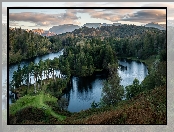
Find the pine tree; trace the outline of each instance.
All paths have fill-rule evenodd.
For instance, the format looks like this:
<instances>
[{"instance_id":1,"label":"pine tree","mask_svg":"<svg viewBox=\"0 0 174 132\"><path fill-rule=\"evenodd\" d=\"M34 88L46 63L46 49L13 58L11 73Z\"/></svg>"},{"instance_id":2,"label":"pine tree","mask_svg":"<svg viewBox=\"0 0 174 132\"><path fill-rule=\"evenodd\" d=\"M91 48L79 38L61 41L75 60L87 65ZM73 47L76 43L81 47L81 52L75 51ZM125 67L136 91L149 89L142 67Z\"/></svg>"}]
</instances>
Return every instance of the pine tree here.
<instances>
[{"instance_id":1,"label":"pine tree","mask_svg":"<svg viewBox=\"0 0 174 132\"><path fill-rule=\"evenodd\" d=\"M110 75L110 76L108 80L104 82L104 86L102 92L102 102L107 105L114 105L118 103L120 101L121 101L124 95L124 89L122 85L120 85L121 78L119 77L117 72L118 64L114 64L110 65L109 63L108 67Z\"/></svg>"}]
</instances>

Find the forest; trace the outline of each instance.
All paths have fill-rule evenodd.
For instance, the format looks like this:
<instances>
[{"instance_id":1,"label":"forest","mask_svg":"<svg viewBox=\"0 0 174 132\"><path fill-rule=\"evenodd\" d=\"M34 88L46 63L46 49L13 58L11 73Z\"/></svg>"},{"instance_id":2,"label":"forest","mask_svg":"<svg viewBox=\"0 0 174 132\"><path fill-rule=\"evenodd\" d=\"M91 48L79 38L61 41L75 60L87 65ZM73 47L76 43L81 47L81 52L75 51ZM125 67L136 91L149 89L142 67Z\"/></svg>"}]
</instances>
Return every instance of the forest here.
<instances>
[{"instance_id":1,"label":"forest","mask_svg":"<svg viewBox=\"0 0 174 132\"><path fill-rule=\"evenodd\" d=\"M167 55L166 50L167 46L166 37L166 31L142 26L128 25L125 25L118 26L103 26L100 28L94 28L82 27L73 31L49 37L44 37L31 32L27 32L21 28L17 29L9 29L9 64L20 63L21 61L53 52L57 52L64 48L64 54L58 58L51 60L40 61L36 64L32 62L27 66L21 68L18 64L18 70L14 72L13 79L10 83L9 88L15 93L17 93L19 98L10 106L10 116L9 114L10 124L94 124L166 124L166 67ZM109 77L104 81L101 102L97 103L93 102L90 109L76 113L72 113L66 110L67 106L66 100L62 96L69 85L72 76L83 77L89 77L97 72L103 72ZM131 85L125 87L126 91L120 83L121 79L118 75L118 58L129 58L133 60L139 60L147 65L149 73L141 84L139 80L135 79ZM30 78L33 75L35 79L35 83L31 85ZM60 70L61 76L55 76L55 70ZM140 116L134 114L136 111L138 115L143 112L144 116L140 118ZM105 113L105 115L102 119L99 115ZM43 72L47 79L43 79ZM126 101L122 99L126 97ZM51 73L51 79L49 76Z\"/></svg>"},{"instance_id":2,"label":"forest","mask_svg":"<svg viewBox=\"0 0 174 132\"><path fill-rule=\"evenodd\" d=\"M59 51L62 47L63 49L61 41L57 40L56 42L51 39L49 39L38 34L36 34L30 30L29 32L26 31L20 28L16 28L12 29L9 28L9 60L8 64L19 63L21 60L30 59L34 57L39 56L53 52L55 52Z\"/></svg>"}]
</instances>

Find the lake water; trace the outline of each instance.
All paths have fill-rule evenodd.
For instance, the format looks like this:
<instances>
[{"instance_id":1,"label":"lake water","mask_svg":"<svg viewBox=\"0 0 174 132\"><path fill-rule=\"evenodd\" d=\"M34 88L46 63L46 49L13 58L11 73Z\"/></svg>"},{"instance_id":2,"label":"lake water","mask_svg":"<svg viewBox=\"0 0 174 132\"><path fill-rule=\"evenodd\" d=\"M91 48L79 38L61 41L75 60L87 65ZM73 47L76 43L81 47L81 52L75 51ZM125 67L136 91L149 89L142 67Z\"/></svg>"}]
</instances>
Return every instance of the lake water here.
<instances>
[{"instance_id":1,"label":"lake water","mask_svg":"<svg viewBox=\"0 0 174 132\"><path fill-rule=\"evenodd\" d=\"M72 77L72 85L68 87L65 95L64 95L68 100L68 110L71 112L77 112L90 108L93 101L98 102L100 101L102 90L103 85L103 81L106 80L106 76L101 76L100 74L96 75L86 78L88 77L83 78L77 77ZM121 83L124 87L128 85L131 85L134 79L137 78L140 82L140 84L147 75L148 75L148 71L146 66L142 63L141 62L124 59L120 59L119 62L120 66L118 70L119 75L122 79ZM63 54L63 50L59 51L61 52L56 53L52 53L41 57L37 57L33 60L28 61L22 61L21 64L21 68L22 66L27 65L32 61L35 63L38 63L40 59L45 60L49 58L50 59L54 59L54 57L58 57ZM17 65L11 65L9 68L9 78L10 82L12 80L13 72L17 69ZM3 67L2 76L2 82L4 83L7 76L6 72L7 68L8 67ZM11 104L11 99L9 99L9 104ZM57 71L57 74L59 74L59 71Z\"/></svg>"},{"instance_id":2,"label":"lake water","mask_svg":"<svg viewBox=\"0 0 174 132\"><path fill-rule=\"evenodd\" d=\"M73 112L77 112L90 108L93 101L98 102L100 101L101 97L102 89L103 85L103 81L106 80L106 76L102 76L96 75L94 77L90 78L85 78L73 77L72 80L72 85L68 93L67 92L67 97L69 102L68 109L68 111ZM139 80L140 84L148 74L148 71L146 66L142 63L138 61L133 61L125 59L120 59L119 62L120 66L121 65L118 70L119 76L122 78L121 83L124 87L132 84L134 79L136 78Z\"/></svg>"}]
</instances>

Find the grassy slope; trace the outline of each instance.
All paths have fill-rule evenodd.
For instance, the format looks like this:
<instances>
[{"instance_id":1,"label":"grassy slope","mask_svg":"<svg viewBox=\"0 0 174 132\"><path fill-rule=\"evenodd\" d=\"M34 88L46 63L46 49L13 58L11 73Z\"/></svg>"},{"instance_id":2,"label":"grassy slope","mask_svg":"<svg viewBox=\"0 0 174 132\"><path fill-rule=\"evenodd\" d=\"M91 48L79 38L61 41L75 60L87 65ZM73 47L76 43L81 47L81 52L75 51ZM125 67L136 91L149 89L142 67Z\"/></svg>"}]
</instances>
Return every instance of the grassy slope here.
<instances>
[{"instance_id":1,"label":"grassy slope","mask_svg":"<svg viewBox=\"0 0 174 132\"><path fill-rule=\"evenodd\" d=\"M73 113L66 116L61 116L66 114L57 111L52 107L48 106L46 102L51 102L55 103L56 100L57 99L49 95L41 93L37 95L34 97L30 96L30 100L28 96L25 96L20 99L15 103L14 102L15 108L14 106L10 109L10 113L14 113L10 115L12 115L16 112L15 116L10 116L11 121L17 120L16 122L21 124L21 122L25 124L45 124L49 123L54 124L166 124L167 120L166 113L166 86L162 86L152 90L144 92L135 97L131 100L129 100L122 102L117 106L114 106L102 108L90 109L76 113ZM39 120L34 120L34 122L32 118L29 118L30 115ZM43 110L43 105L47 109ZM23 101L25 100L26 102ZM50 118L51 115L51 120Z\"/></svg>"},{"instance_id":2,"label":"grassy slope","mask_svg":"<svg viewBox=\"0 0 174 132\"><path fill-rule=\"evenodd\" d=\"M60 115L54 112L51 107L46 104L46 102L51 102L55 103L57 102L57 98L54 97L48 94L44 94L44 92L39 93L38 95L34 96L27 95L22 97L13 104L11 104L10 109L10 114L14 115L15 114L19 111L23 109L30 108L28 107L33 107L39 109L43 109L46 115L52 115L53 117L59 119L57 120L61 120L65 119L65 116Z\"/></svg>"}]
</instances>

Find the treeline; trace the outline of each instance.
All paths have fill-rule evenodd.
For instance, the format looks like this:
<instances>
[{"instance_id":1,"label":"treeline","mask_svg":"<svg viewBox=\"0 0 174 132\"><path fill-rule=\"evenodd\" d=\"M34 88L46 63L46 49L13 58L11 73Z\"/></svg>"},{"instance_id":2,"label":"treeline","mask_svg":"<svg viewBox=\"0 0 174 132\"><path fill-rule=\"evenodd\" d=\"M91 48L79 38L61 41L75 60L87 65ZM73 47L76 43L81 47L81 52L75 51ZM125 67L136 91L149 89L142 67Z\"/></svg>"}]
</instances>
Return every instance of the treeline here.
<instances>
[{"instance_id":1,"label":"treeline","mask_svg":"<svg viewBox=\"0 0 174 132\"><path fill-rule=\"evenodd\" d=\"M159 29L154 28L150 27L141 26L131 25L123 24L125 25L113 26L115 25L111 26L103 26L96 28L90 28L85 26L81 28L77 29L76 28L73 32L69 33L68 34L69 34L81 37L100 36L98 37L114 37L123 38L137 36L138 34L138 36L145 33L149 31L153 31L155 32L159 30ZM67 33L64 33L65 36Z\"/></svg>"},{"instance_id":2,"label":"treeline","mask_svg":"<svg viewBox=\"0 0 174 132\"><path fill-rule=\"evenodd\" d=\"M73 37L88 38L96 37L101 38L101 39L110 37L119 38L124 38L131 37L129 38L136 37L143 35L143 36L148 32L158 33L159 32L165 32L165 30L160 30L156 28L141 26L132 25L128 25L124 24L125 25L113 26L103 26L96 28L90 28L85 26L81 28L77 29L74 30L74 31L61 34L61 36L67 37L69 36Z\"/></svg>"},{"instance_id":3,"label":"treeline","mask_svg":"<svg viewBox=\"0 0 174 132\"><path fill-rule=\"evenodd\" d=\"M141 59L146 59L151 56L153 55L157 55L165 57L160 59L165 59L166 57L166 35L166 31L148 27L131 25L122 25L120 26L103 26L97 29L93 28L84 27L77 29L70 33L66 33L59 35L64 45L69 46L73 44L74 45L78 43L84 43L84 45L89 44L87 43L91 42L95 44L96 42L94 41L100 41L96 43L98 44L99 44L103 43L107 45L110 45L118 57L135 57Z\"/></svg>"},{"instance_id":4,"label":"treeline","mask_svg":"<svg viewBox=\"0 0 174 132\"><path fill-rule=\"evenodd\" d=\"M150 30L146 32L147 33L137 35L137 36L132 37L128 37L124 38L116 39L112 37L113 38L108 38L108 43L110 43L115 50L117 54L117 56L122 57L135 57L141 59L146 59L153 55L161 55L162 58L162 56L165 57L160 59L166 59L166 33L165 31L161 31L159 30L155 32L156 31Z\"/></svg>"},{"instance_id":5,"label":"treeline","mask_svg":"<svg viewBox=\"0 0 174 132\"><path fill-rule=\"evenodd\" d=\"M38 34L36 34L30 30L29 32L26 31L20 28L15 28L13 29L9 28L9 61L8 63L10 64L19 62L24 59L29 59L34 57L43 55L51 52L55 52L59 51L62 47L62 42L58 39L60 38L53 37L55 38L50 38L44 37Z\"/></svg>"}]
</instances>

